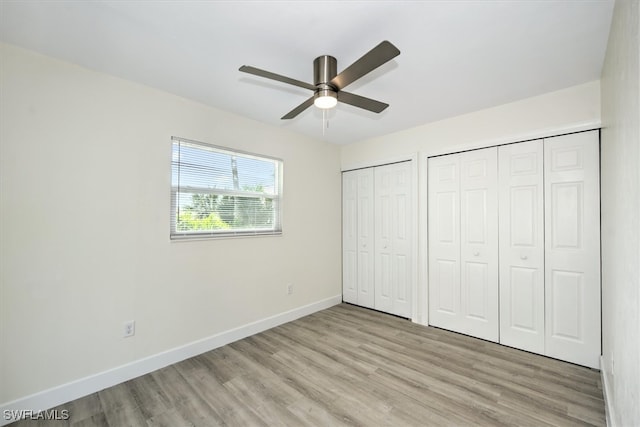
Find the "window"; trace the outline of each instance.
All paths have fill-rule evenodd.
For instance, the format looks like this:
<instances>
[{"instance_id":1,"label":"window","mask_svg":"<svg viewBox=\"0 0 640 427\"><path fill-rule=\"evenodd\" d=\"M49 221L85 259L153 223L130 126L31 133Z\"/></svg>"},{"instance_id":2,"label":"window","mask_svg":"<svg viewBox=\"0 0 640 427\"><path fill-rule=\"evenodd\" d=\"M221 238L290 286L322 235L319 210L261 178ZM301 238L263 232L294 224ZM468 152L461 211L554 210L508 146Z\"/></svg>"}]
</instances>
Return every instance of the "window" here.
<instances>
[{"instance_id":1,"label":"window","mask_svg":"<svg viewBox=\"0 0 640 427\"><path fill-rule=\"evenodd\" d=\"M283 161L277 159L237 151L174 137L172 143L171 230L171 239L181 239L210 237L282 234L281 218L282 178Z\"/></svg>"}]
</instances>

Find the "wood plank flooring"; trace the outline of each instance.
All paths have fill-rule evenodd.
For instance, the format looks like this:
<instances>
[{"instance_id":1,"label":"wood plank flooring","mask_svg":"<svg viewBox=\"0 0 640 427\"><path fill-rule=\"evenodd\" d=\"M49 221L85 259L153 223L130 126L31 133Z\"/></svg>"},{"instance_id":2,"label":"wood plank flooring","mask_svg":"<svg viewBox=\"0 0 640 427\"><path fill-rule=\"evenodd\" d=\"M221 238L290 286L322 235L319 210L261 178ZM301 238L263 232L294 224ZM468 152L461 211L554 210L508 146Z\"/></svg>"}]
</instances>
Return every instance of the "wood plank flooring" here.
<instances>
[{"instance_id":1,"label":"wood plank flooring","mask_svg":"<svg viewBox=\"0 0 640 427\"><path fill-rule=\"evenodd\" d=\"M11 425L15 427L32 426L218 426L441 426L496 425L539 426L605 425L604 405L599 372L585 368L442 330L413 324L409 321L351 305L342 304L325 310L57 407L69 411L69 421L42 421L24 420Z\"/></svg>"}]
</instances>

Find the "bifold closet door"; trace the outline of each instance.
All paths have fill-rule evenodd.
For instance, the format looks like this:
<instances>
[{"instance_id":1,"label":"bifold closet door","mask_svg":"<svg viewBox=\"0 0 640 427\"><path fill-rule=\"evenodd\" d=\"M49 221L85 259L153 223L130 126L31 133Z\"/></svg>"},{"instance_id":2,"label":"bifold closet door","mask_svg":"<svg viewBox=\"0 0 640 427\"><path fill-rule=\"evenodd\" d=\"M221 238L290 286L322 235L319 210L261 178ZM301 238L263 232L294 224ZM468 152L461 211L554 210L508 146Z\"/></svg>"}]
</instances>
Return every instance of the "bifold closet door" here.
<instances>
[{"instance_id":1,"label":"bifold closet door","mask_svg":"<svg viewBox=\"0 0 640 427\"><path fill-rule=\"evenodd\" d=\"M499 338L499 325L498 256L498 222L497 147L461 153L461 216L461 309L465 320L466 334L496 342Z\"/></svg>"},{"instance_id":2,"label":"bifold closet door","mask_svg":"<svg viewBox=\"0 0 640 427\"><path fill-rule=\"evenodd\" d=\"M499 156L499 228L500 312L500 343L544 355L545 347L544 308L545 294L544 271L544 198L543 173L543 140L499 146L498 150Z\"/></svg>"},{"instance_id":3,"label":"bifold closet door","mask_svg":"<svg viewBox=\"0 0 640 427\"><path fill-rule=\"evenodd\" d=\"M428 161L429 298L429 324L493 341L498 341L498 276L497 147L432 158Z\"/></svg>"},{"instance_id":4,"label":"bifold closet door","mask_svg":"<svg viewBox=\"0 0 640 427\"><path fill-rule=\"evenodd\" d=\"M411 241L412 237L411 202L411 162L403 162L374 168L375 184L375 309L407 318L411 317L412 285L412 252Z\"/></svg>"},{"instance_id":5,"label":"bifold closet door","mask_svg":"<svg viewBox=\"0 0 640 427\"><path fill-rule=\"evenodd\" d=\"M343 301L373 308L374 306L374 177L373 168L343 172Z\"/></svg>"},{"instance_id":6,"label":"bifold closet door","mask_svg":"<svg viewBox=\"0 0 640 427\"><path fill-rule=\"evenodd\" d=\"M435 326L460 332L464 332L464 327L460 304L460 156L455 154L428 159L428 284L429 324Z\"/></svg>"},{"instance_id":7,"label":"bifold closet door","mask_svg":"<svg viewBox=\"0 0 640 427\"><path fill-rule=\"evenodd\" d=\"M591 131L545 139L544 143L545 179L545 293L546 355L598 369L601 350L600 257L599 147L599 131Z\"/></svg>"}]
</instances>

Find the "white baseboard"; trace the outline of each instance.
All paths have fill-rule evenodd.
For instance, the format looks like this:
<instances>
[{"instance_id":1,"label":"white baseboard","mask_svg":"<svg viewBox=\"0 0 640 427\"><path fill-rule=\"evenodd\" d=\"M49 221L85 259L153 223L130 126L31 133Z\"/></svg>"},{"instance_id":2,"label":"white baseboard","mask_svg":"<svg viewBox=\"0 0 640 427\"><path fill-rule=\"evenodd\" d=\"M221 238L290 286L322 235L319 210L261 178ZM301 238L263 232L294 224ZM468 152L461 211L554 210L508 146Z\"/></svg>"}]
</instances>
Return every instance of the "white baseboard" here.
<instances>
[{"instance_id":1,"label":"white baseboard","mask_svg":"<svg viewBox=\"0 0 640 427\"><path fill-rule=\"evenodd\" d=\"M615 427L615 417L613 413L613 408L611 405L611 399L610 386L607 379L607 375L604 368L605 365L603 355L600 358L600 367L601 379L603 391L603 395L605 407L606 425L609 427Z\"/></svg>"},{"instance_id":2,"label":"white baseboard","mask_svg":"<svg viewBox=\"0 0 640 427\"><path fill-rule=\"evenodd\" d=\"M30 411L34 414L118 384L225 345L269 329L341 303L343 295L338 295L263 319L151 356L108 370L15 400L0 405L0 427L17 420L10 415L17 414L21 411Z\"/></svg>"}]
</instances>

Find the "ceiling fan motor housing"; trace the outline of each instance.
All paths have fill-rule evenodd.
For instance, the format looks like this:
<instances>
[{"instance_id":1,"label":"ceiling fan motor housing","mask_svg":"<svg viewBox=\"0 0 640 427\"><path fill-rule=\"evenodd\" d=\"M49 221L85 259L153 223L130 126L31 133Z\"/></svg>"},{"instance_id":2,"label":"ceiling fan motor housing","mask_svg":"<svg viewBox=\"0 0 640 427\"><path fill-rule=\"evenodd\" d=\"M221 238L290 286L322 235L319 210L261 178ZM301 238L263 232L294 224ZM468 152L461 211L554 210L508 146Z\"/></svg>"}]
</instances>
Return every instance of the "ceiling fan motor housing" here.
<instances>
[{"instance_id":1,"label":"ceiling fan motor housing","mask_svg":"<svg viewBox=\"0 0 640 427\"><path fill-rule=\"evenodd\" d=\"M336 58L328 55L324 55L316 58L314 61L314 85L320 90L330 90L335 91L338 89L328 83L337 75L337 62Z\"/></svg>"},{"instance_id":2,"label":"ceiling fan motor housing","mask_svg":"<svg viewBox=\"0 0 640 427\"><path fill-rule=\"evenodd\" d=\"M316 86L321 85L327 85L334 77L338 75L338 61L332 56L326 55L322 55L313 60L313 82Z\"/></svg>"}]
</instances>

